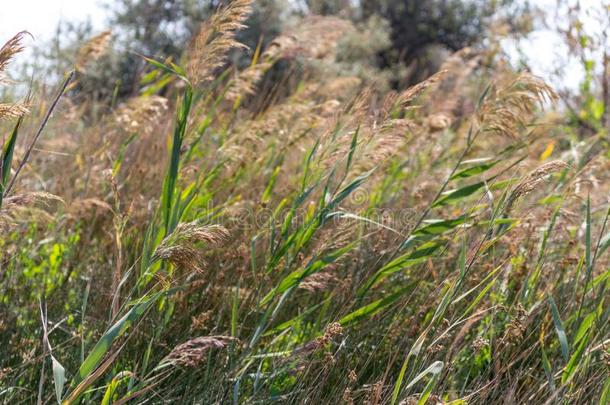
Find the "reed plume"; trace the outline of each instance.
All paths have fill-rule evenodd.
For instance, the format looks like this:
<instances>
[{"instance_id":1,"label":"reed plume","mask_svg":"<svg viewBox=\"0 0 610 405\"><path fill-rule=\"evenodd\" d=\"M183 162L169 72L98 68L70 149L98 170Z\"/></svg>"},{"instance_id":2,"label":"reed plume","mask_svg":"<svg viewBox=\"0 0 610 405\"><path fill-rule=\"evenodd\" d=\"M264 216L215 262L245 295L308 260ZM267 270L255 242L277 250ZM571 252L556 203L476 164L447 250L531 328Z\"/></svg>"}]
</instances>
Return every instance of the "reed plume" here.
<instances>
[{"instance_id":1,"label":"reed plume","mask_svg":"<svg viewBox=\"0 0 610 405\"><path fill-rule=\"evenodd\" d=\"M30 34L26 31L22 31L17 34L7 41L0 49L0 84L8 82L5 73L8 66L16 54L20 53L24 48L22 44L23 37ZM25 103L0 103L0 119L7 118L16 118L28 113L29 109Z\"/></svg>"},{"instance_id":2,"label":"reed plume","mask_svg":"<svg viewBox=\"0 0 610 405\"><path fill-rule=\"evenodd\" d=\"M224 65L229 51L235 48L245 48L246 46L235 40L236 32L245 27L243 23L252 11L252 0L234 0L216 13L203 25L194 39L191 48L187 68L190 79L194 86L212 79L216 69Z\"/></svg>"},{"instance_id":3,"label":"reed plume","mask_svg":"<svg viewBox=\"0 0 610 405\"><path fill-rule=\"evenodd\" d=\"M26 31L22 31L17 34L7 41L0 49L0 75L5 72L8 66L15 55L21 52L24 48L22 44L23 38L26 35L31 35Z\"/></svg>"},{"instance_id":4,"label":"reed plume","mask_svg":"<svg viewBox=\"0 0 610 405\"><path fill-rule=\"evenodd\" d=\"M569 167L567 163L561 160L556 160L545 163L531 172L520 180L520 181L508 197L505 212L508 213L512 208L515 202L530 193L550 175Z\"/></svg>"},{"instance_id":5,"label":"reed plume","mask_svg":"<svg viewBox=\"0 0 610 405\"><path fill-rule=\"evenodd\" d=\"M210 350L217 349L221 349L226 347L231 343L239 341L235 338L230 336L202 336L187 341L177 346L166 356L162 362L187 367L195 367L201 364L207 359L207 355Z\"/></svg>"},{"instance_id":6,"label":"reed plume","mask_svg":"<svg viewBox=\"0 0 610 405\"><path fill-rule=\"evenodd\" d=\"M148 132L154 130L155 126L162 118L168 107L168 100L163 97L155 95L149 96L141 96L130 99L127 103L119 108L116 116L116 120L123 130L130 133Z\"/></svg>"},{"instance_id":7,"label":"reed plume","mask_svg":"<svg viewBox=\"0 0 610 405\"><path fill-rule=\"evenodd\" d=\"M86 72L86 66L98 59L105 53L107 52L110 42L113 33L109 30L103 32L92 38L80 48L77 54L75 65L77 71L82 72Z\"/></svg>"},{"instance_id":8,"label":"reed plume","mask_svg":"<svg viewBox=\"0 0 610 405\"><path fill-rule=\"evenodd\" d=\"M180 268L190 271L196 272L201 271L205 265L205 261L198 243L202 243L207 246L216 246L229 237L228 231L224 227L217 225L202 226L194 222L189 223L180 223L172 233L164 239L156 249L152 258L153 262L157 260L165 260Z\"/></svg>"},{"instance_id":9,"label":"reed plume","mask_svg":"<svg viewBox=\"0 0 610 405\"><path fill-rule=\"evenodd\" d=\"M487 96L478 111L477 118L484 132L499 133L515 139L519 137L520 130L526 126L532 118L537 106L542 108L546 102L552 102L558 98L554 90L541 79L527 72L523 72L506 82L490 89L491 94Z\"/></svg>"}]
</instances>

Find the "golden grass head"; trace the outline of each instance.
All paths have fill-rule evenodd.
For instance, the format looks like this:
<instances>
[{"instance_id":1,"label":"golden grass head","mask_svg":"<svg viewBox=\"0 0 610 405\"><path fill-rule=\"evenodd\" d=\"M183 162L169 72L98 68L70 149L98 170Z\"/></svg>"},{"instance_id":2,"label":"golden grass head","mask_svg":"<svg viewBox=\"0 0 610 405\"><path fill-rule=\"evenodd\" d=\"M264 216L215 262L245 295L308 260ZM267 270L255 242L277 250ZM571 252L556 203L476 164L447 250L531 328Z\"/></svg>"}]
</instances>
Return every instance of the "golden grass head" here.
<instances>
[{"instance_id":1,"label":"golden grass head","mask_svg":"<svg viewBox=\"0 0 610 405\"><path fill-rule=\"evenodd\" d=\"M201 250L198 244L201 243L207 246L217 246L222 242L227 240L229 236L228 231L223 227L219 225L213 225L203 226L191 221L191 223L180 223L173 232L162 241L153 254L152 261L165 260L180 268L190 271L199 272L205 265Z\"/></svg>"},{"instance_id":2,"label":"golden grass head","mask_svg":"<svg viewBox=\"0 0 610 405\"><path fill-rule=\"evenodd\" d=\"M505 83L501 83L488 94L478 111L477 118L483 130L487 132L494 132L514 138L518 138L521 129L527 125L534 115L537 106L543 109L545 102L554 102L558 97L554 90L541 79L527 72L523 72Z\"/></svg>"},{"instance_id":3,"label":"golden grass head","mask_svg":"<svg viewBox=\"0 0 610 405\"><path fill-rule=\"evenodd\" d=\"M0 49L0 84L5 83L8 81L5 76L4 73L14 56L24 50L22 43L24 35L31 35L26 31L22 31L7 41ZM0 119L7 118L16 118L28 113L29 111L28 106L24 103L0 103Z\"/></svg>"},{"instance_id":4,"label":"golden grass head","mask_svg":"<svg viewBox=\"0 0 610 405\"><path fill-rule=\"evenodd\" d=\"M22 44L23 38L26 35L31 35L27 31L23 31L18 33L6 42L0 49L0 74L5 71L9 64L16 54L20 53L24 48Z\"/></svg>"},{"instance_id":5,"label":"golden grass head","mask_svg":"<svg viewBox=\"0 0 610 405\"><path fill-rule=\"evenodd\" d=\"M210 350L219 349L223 349L233 342L238 342L237 338L229 336L202 336L187 341L175 347L165 358L162 362L187 367L195 367L201 364L207 359L207 355Z\"/></svg>"},{"instance_id":6,"label":"golden grass head","mask_svg":"<svg viewBox=\"0 0 610 405\"><path fill-rule=\"evenodd\" d=\"M92 38L79 49L76 59L75 66L77 71L82 72L86 72L86 66L100 57L107 52L110 42L112 36L112 32L108 30L103 32Z\"/></svg>"},{"instance_id":7,"label":"golden grass head","mask_svg":"<svg viewBox=\"0 0 610 405\"><path fill-rule=\"evenodd\" d=\"M16 103L12 104L4 103L0 103L0 119L8 119L21 117L29 112L29 109L27 105L23 103Z\"/></svg>"},{"instance_id":8,"label":"golden grass head","mask_svg":"<svg viewBox=\"0 0 610 405\"><path fill-rule=\"evenodd\" d=\"M540 166L521 179L521 180L510 194L507 201L507 207L506 212L509 212L515 202L530 193L550 175L569 167L567 163L561 160L555 160L546 163Z\"/></svg>"},{"instance_id":9,"label":"golden grass head","mask_svg":"<svg viewBox=\"0 0 610 405\"><path fill-rule=\"evenodd\" d=\"M60 197L50 193L44 192L27 192L8 197L3 200L0 210L0 234L10 231L15 225L19 217L26 217L30 220L32 212L38 211L39 214L46 214L44 210L38 209L35 207L48 208L54 202L64 203Z\"/></svg>"},{"instance_id":10,"label":"golden grass head","mask_svg":"<svg viewBox=\"0 0 610 405\"><path fill-rule=\"evenodd\" d=\"M116 120L123 130L129 133L133 133L148 132L154 130L156 124L161 120L168 108L168 100L162 96L153 95L151 96L141 96L130 99L127 103L118 109L116 116Z\"/></svg>"},{"instance_id":11,"label":"golden grass head","mask_svg":"<svg viewBox=\"0 0 610 405\"><path fill-rule=\"evenodd\" d=\"M252 0L234 0L214 14L208 21L204 23L192 43L187 66L188 75L194 85L213 79L214 71L225 63L228 52L232 49L246 46L235 40L236 32L245 27L243 23L252 11Z\"/></svg>"},{"instance_id":12,"label":"golden grass head","mask_svg":"<svg viewBox=\"0 0 610 405\"><path fill-rule=\"evenodd\" d=\"M230 101L236 101L245 95L253 95L256 91L256 86L260 81L266 72L271 68L272 64L271 62L263 62L250 66L237 74L232 83L226 91L225 98Z\"/></svg>"},{"instance_id":13,"label":"golden grass head","mask_svg":"<svg viewBox=\"0 0 610 405\"><path fill-rule=\"evenodd\" d=\"M408 108L413 101L427 89L433 85L441 81L446 74L447 74L447 70L441 70L423 81L415 85L408 88L397 95L395 102L394 107Z\"/></svg>"}]
</instances>

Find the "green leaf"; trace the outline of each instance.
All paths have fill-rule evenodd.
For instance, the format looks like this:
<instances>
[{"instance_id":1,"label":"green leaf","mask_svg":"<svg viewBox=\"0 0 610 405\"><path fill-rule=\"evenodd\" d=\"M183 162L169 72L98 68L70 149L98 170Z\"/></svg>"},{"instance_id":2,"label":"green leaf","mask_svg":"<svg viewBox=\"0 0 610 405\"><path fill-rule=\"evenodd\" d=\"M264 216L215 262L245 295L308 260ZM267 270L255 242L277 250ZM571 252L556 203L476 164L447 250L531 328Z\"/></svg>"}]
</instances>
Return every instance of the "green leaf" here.
<instances>
[{"instance_id":1,"label":"green leaf","mask_svg":"<svg viewBox=\"0 0 610 405\"><path fill-rule=\"evenodd\" d=\"M463 224L471 217L467 216L463 216L453 219L439 220L429 224L415 231L413 235L417 236L428 235L438 235L446 232L453 229L458 226Z\"/></svg>"},{"instance_id":2,"label":"green leaf","mask_svg":"<svg viewBox=\"0 0 610 405\"><path fill-rule=\"evenodd\" d=\"M406 292L414 287L417 283L417 281L410 284L410 285L392 294L364 306L354 311L340 319L339 323L344 326L359 322L365 318L372 316L396 301Z\"/></svg>"},{"instance_id":3,"label":"green leaf","mask_svg":"<svg viewBox=\"0 0 610 405\"><path fill-rule=\"evenodd\" d=\"M444 193L442 197L435 201L432 205L432 207L436 207L441 205L452 204L473 194L483 187L485 184L485 182L479 182L457 189L448 191Z\"/></svg>"},{"instance_id":4,"label":"green leaf","mask_svg":"<svg viewBox=\"0 0 610 405\"><path fill-rule=\"evenodd\" d=\"M22 117L20 117L17 122L11 133L3 146L1 161L0 172L0 206L2 205L2 201L4 196L4 191L10 177L13 155L18 135L19 128L22 122Z\"/></svg>"},{"instance_id":5,"label":"green leaf","mask_svg":"<svg viewBox=\"0 0 610 405\"><path fill-rule=\"evenodd\" d=\"M143 55L139 54L140 57L150 64L159 69L167 73L175 75L186 82L187 84L191 84L185 74L184 70L174 64L170 62L170 66L151 58L147 57Z\"/></svg>"},{"instance_id":6,"label":"green leaf","mask_svg":"<svg viewBox=\"0 0 610 405\"><path fill-rule=\"evenodd\" d=\"M77 385L94 371L107 353L115 340L131 327L134 322L149 309L149 307L163 294L160 292L147 299L141 301L135 305L120 319L106 331L96 344L80 367L72 382L73 385Z\"/></svg>"},{"instance_id":7,"label":"green leaf","mask_svg":"<svg viewBox=\"0 0 610 405\"><path fill-rule=\"evenodd\" d=\"M389 262L376 272L359 291L358 294L362 295L379 282L389 276L404 269L420 263L427 260L437 249L446 243L440 239L435 239L421 245L415 250L409 253L403 255Z\"/></svg>"},{"instance_id":8,"label":"green leaf","mask_svg":"<svg viewBox=\"0 0 610 405\"><path fill-rule=\"evenodd\" d=\"M561 346L562 354L565 360L568 361L569 357L569 351L567 338L563 324L559 313L553 297L549 295L548 299L551 310L552 315L554 324L559 341Z\"/></svg>"},{"instance_id":9,"label":"green leaf","mask_svg":"<svg viewBox=\"0 0 610 405\"><path fill-rule=\"evenodd\" d=\"M479 164L466 169L460 171L451 176L450 180L461 179L471 177L483 173L493 167L501 161L494 161L494 162Z\"/></svg>"},{"instance_id":10,"label":"green leaf","mask_svg":"<svg viewBox=\"0 0 610 405\"><path fill-rule=\"evenodd\" d=\"M562 377L562 384L566 384L573 376L578 368L581 359L586 347L587 347L588 339L582 339L582 342L578 346L577 350L573 353L568 362L563 372Z\"/></svg>"},{"instance_id":11,"label":"green leaf","mask_svg":"<svg viewBox=\"0 0 610 405\"><path fill-rule=\"evenodd\" d=\"M329 264L333 262L356 246L356 241L334 251L320 259L312 259L304 268L294 271L287 276L283 278L277 286L262 299L261 305L264 305L268 303L276 296L296 286L307 277L323 269Z\"/></svg>"},{"instance_id":12,"label":"green leaf","mask_svg":"<svg viewBox=\"0 0 610 405\"><path fill-rule=\"evenodd\" d=\"M59 404L61 405L64 386L66 380L64 367L56 360L54 356L51 355L53 375L54 380L56 397Z\"/></svg>"},{"instance_id":13,"label":"green leaf","mask_svg":"<svg viewBox=\"0 0 610 405\"><path fill-rule=\"evenodd\" d=\"M591 312L593 313L588 314L581 323L577 332L574 337L573 346L575 346L584 338L591 327L596 318L596 312Z\"/></svg>"}]
</instances>

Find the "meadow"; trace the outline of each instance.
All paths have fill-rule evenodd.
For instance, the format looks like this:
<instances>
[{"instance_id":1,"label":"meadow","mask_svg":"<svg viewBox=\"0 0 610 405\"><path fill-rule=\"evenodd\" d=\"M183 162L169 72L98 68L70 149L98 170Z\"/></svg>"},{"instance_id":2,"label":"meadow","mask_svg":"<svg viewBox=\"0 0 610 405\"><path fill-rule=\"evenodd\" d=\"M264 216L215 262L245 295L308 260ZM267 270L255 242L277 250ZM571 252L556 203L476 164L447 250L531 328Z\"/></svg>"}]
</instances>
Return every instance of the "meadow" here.
<instances>
[{"instance_id":1,"label":"meadow","mask_svg":"<svg viewBox=\"0 0 610 405\"><path fill-rule=\"evenodd\" d=\"M93 95L73 99L70 94L109 45L108 31L91 39L76 55L73 69L54 87L35 87L22 101L0 103L1 156L0 182L0 402L21 403L366 404L610 404L609 256L609 156L606 127L583 138L557 107L559 95L539 77L511 68L494 45L486 49L465 48L449 56L438 73L400 92L389 89L346 68L343 35L359 36L357 28L337 17L307 17L294 32L282 34L267 46L250 50L250 65L240 70L228 62L231 52L245 47L236 38L250 11L250 0L234 0L206 21L180 60L161 60L142 55L148 65L136 96L102 108ZM0 73L19 56L28 33L19 33L0 49ZM299 68L276 72L277 62L288 58L299 60Z\"/></svg>"}]
</instances>

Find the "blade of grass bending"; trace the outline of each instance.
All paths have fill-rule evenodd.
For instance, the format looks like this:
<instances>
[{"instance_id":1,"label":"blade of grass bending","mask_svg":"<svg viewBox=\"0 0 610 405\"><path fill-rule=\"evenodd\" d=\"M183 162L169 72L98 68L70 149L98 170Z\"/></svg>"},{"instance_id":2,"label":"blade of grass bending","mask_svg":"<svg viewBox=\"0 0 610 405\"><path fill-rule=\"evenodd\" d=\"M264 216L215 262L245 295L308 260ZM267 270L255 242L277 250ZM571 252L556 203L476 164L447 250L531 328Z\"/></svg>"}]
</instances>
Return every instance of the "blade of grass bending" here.
<instances>
[{"instance_id":1,"label":"blade of grass bending","mask_svg":"<svg viewBox=\"0 0 610 405\"><path fill-rule=\"evenodd\" d=\"M445 244L445 241L441 239L435 239L421 245L413 251L394 259L382 267L372 276L368 280L358 291L358 295L362 296L367 293L370 289L384 279L393 274L420 263L427 260L439 248Z\"/></svg>"},{"instance_id":2,"label":"blade of grass bending","mask_svg":"<svg viewBox=\"0 0 610 405\"><path fill-rule=\"evenodd\" d=\"M19 128L24 117L20 117L4 145L2 153L2 158L0 162L0 206L1 208L4 195L5 186L6 186L9 179L12 163L13 155L18 135Z\"/></svg>"},{"instance_id":3,"label":"blade of grass bending","mask_svg":"<svg viewBox=\"0 0 610 405\"><path fill-rule=\"evenodd\" d=\"M354 248L357 243L353 242L345 246L334 251L319 259L312 259L304 268L294 271L282 279L276 287L262 299L261 306L265 305L271 301L275 296L284 292L300 284L303 280L311 275L320 271Z\"/></svg>"},{"instance_id":4,"label":"blade of grass bending","mask_svg":"<svg viewBox=\"0 0 610 405\"><path fill-rule=\"evenodd\" d=\"M115 339L122 335L137 319L147 311L150 307L164 292L158 292L148 299L142 300L131 308L126 314L107 330L105 334L101 337L80 367L72 382L73 385L77 385L93 373L112 345Z\"/></svg>"},{"instance_id":5,"label":"blade of grass bending","mask_svg":"<svg viewBox=\"0 0 610 405\"><path fill-rule=\"evenodd\" d=\"M488 170L492 168L503 160L497 160L492 162L488 163L479 164L462 170L456 173L450 177L450 180L462 179L474 176L483 173Z\"/></svg>"},{"instance_id":6,"label":"blade of grass bending","mask_svg":"<svg viewBox=\"0 0 610 405\"><path fill-rule=\"evenodd\" d=\"M55 387L56 398L59 404L61 404L62 396L64 385L66 381L65 373L65 369L56 359L53 355L51 355L53 375Z\"/></svg>"},{"instance_id":7,"label":"blade of grass bending","mask_svg":"<svg viewBox=\"0 0 610 405\"><path fill-rule=\"evenodd\" d=\"M364 306L356 310L345 316L338 321L343 326L349 325L358 322L367 317L372 316L384 308L392 304L396 301L403 295L417 286L419 282L418 281L414 281L407 286L397 291L392 294Z\"/></svg>"},{"instance_id":8,"label":"blade of grass bending","mask_svg":"<svg viewBox=\"0 0 610 405\"><path fill-rule=\"evenodd\" d=\"M547 298L550 306L554 324L557 333L561 348L562 354L566 362L569 360L569 351L567 338L563 324L558 309L552 296L550 294Z\"/></svg>"}]
</instances>

